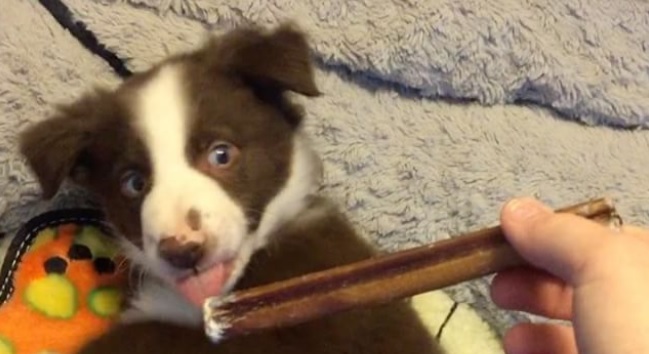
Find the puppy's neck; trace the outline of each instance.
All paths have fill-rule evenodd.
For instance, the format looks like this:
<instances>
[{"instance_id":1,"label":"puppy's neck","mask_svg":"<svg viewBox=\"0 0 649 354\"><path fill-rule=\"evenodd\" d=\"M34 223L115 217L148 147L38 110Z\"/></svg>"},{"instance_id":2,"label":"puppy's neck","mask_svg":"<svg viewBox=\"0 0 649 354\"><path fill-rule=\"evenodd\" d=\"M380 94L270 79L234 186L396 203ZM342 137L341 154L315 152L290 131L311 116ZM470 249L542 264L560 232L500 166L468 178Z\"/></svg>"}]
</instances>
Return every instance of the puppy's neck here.
<instances>
[{"instance_id":1,"label":"puppy's neck","mask_svg":"<svg viewBox=\"0 0 649 354\"><path fill-rule=\"evenodd\" d=\"M308 205L311 197L317 193L321 184L322 174L322 164L319 157L312 148L308 138L301 130L294 137L294 144L290 175L285 185L282 189L265 208L260 224L253 237L259 242L255 245L255 250L262 248L272 239L272 234L286 223L296 218Z\"/></svg>"}]
</instances>

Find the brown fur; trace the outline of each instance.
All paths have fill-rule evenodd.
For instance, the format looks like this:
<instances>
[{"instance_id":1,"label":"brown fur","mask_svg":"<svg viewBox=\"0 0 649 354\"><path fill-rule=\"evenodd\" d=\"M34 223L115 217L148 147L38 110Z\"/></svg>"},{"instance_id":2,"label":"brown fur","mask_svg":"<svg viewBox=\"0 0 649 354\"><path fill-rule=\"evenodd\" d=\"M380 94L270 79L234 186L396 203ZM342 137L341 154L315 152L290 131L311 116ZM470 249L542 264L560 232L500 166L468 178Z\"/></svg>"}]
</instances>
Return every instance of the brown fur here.
<instances>
[{"instance_id":1,"label":"brown fur","mask_svg":"<svg viewBox=\"0 0 649 354\"><path fill-rule=\"evenodd\" d=\"M191 145L187 149L187 157L193 166L212 178L246 210L250 230L256 229L265 207L281 188L289 176L292 138L302 119L301 111L286 98L286 90L313 97L320 94L315 85L306 38L288 25L269 33L254 29L241 29L212 40L201 50L172 57L149 71L134 76L113 92L98 90L65 107L53 118L28 129L21 138L21 148L42 186L45 198L53 197L66 177L84 186L100 198L112 223L135 244L141 244L139 213L142 198L125 198L120 191L120 179L125 171L135 169L150 179L151 168L142 140L134 126L130 103L135 91L162 65L172 63L181 64L185 72L191 116ZM410 306L405 301L385 306L349 312L291 328L234 339L215 347L208 342L202 330L155 322L119 327L87 348L82 353L266 353L341 353L374 354L384 353L427 354L440 353L439 349ZM320 199L314 199L310 208L275 234L270 245L254 256L237 288L243 289L371 257L376 251L357 236L342 214ZM214 141L224 141L236 147L236 157L227 170L210 168L205 162L205 152Z\"/></svg>"}]
</instances>

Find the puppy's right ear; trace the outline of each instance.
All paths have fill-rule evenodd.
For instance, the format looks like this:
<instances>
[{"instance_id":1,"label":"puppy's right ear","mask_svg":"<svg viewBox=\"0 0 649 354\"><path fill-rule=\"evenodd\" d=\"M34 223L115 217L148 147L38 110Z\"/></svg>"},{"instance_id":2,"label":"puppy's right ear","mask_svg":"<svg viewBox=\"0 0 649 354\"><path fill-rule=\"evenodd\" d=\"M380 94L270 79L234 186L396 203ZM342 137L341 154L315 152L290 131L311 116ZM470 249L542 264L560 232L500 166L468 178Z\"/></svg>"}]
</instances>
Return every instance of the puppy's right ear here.
<instances>
[{"instance_id":1,"label":"puppy's right ear","mask_svg":"<svg viewBox=\"0 0 649 354\"><path fill-rule=\"evenodd\" d=\"M233 71L245 78L252 83L266 87L278 92L291 91L310 97L315 97L321 94L315 82L313 65L307 36L294 23L284 23L270 32L256 27L242 28L234 30L222 37L212 42L212 54L217 57L223 67Z\"/></svg>"},{"instance_id":2,"label":"puppy's right ear","mask_svg":"<svg viewBox=\"0 0 649 354\"><path fill-rule=\"evenodd\" d=\"M50 199L57 193L65 179L69 176L77 166L80 155L90 144L95 132L92 116L91 104L89 96L69 106L61 107L60 111L53 117L35 124L22 132L19 138L19 149L38 180L42 190L43 198Z\"/></svg>"}]
</instances>

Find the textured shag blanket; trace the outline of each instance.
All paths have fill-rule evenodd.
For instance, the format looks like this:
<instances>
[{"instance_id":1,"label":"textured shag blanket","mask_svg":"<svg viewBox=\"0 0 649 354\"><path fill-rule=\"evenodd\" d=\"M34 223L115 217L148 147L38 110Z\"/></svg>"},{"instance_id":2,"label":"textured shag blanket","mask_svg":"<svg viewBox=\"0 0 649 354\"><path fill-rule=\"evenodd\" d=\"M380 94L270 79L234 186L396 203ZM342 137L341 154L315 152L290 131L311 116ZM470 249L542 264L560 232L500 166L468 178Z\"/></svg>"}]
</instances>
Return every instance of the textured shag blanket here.
<instances>
[{"instance_id":1,"label":"textured shag blanket","mask_svg":"<svg viewBox=\"0 0 649 354\"><path fill-rule=\"evenodd\" d=\"M207 31L219 32L244 23L271 25L286 19L294 20L310 34L319 66L317 80L325 97L307 101L308 129L327 163L325 191L335 197L369 238L386 250L402 249L445 238L497 222L500 205L513 195L534 194L556 207L601 195L613 196L626 222L649 225L649 189L645 180L649 170L649 102L649 3L638 0L462 0L335 0L329 1L249 0L2 0L0 7L0 230L11 234L29 218L45 210L69 206L80 207L94 204L79 192L69 188L51 202L41 201L37 184L16 151L16 135L27 124L43 119L57 102L72 100L92 84L113 85L133 71L141 70L172 52L188 49L202 42ZM497 310L488 300L488 278L446 289L456 302L470 305L499 332L526 316Z\"/></svg>"}]
</instances>

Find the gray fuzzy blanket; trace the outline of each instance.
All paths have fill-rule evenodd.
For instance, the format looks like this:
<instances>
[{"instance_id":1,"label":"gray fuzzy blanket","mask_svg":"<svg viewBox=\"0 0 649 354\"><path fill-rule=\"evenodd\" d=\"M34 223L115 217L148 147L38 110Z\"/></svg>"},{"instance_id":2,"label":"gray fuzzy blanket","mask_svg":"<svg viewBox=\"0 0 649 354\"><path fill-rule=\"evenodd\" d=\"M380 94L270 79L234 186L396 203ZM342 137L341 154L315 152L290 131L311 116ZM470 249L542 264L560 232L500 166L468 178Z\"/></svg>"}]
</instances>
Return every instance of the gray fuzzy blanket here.
<instances>
[{"instance_id":1,"label":"gray fuzzy blanket","mask_svg":"<svg viewBox=\"0 0 649 354\"><path fill-rule=\"evenodd\" d=\"M219 32L244 23L274 24L284 19L296 20L311 36L318 65L318 83L325 97L305 102L308 113L308 128L326 161L326 183L323 190L337 199L368 237L389 251L420 245L495 223L501 204L513 195L534 194L556 207L601 195L613 196L626 222L645 224L649 223L649 193L644 179L649 173L649 126L649 3L638 0L536 0L528 1L498 0L334 0L330 1L192 0L2 0L0 6L0 231L12 233L31 216L51 208L92 204L79 192L68 188L52 202L40 201L38 187L16 151L16 135L27 124L45 118L56 102L69 101L93 84L114 85L129 72L143 69L171 52L190 48L202 41L206 31ZM488 278L447 289L456 301L470 304L499 331L526 316L498 311L488 300Z\"/></svg>"}]
</instances>

